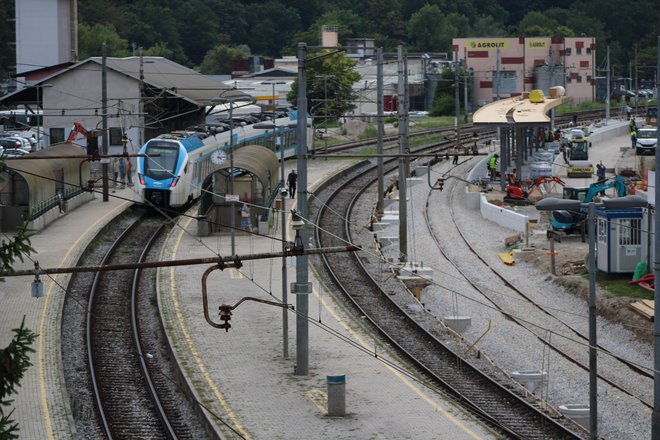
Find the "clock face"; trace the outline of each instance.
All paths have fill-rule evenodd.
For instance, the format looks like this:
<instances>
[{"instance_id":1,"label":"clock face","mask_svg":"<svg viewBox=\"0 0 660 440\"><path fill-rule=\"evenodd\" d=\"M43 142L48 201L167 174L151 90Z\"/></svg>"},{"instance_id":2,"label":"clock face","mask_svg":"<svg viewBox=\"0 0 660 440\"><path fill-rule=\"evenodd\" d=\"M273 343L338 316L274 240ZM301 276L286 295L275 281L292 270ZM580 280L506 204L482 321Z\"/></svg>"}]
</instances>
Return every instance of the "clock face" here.
<instances>
[{"instance_id":1,"label":"clock face","mask_svg":"<svg viewBox=\"0 0 660 440\"><path fill-rule=\"evenodd\" d=\"M217 150L212 153L211 157L211 161L215 164L219 165L225 162L226 160L226 153L222 150Z\"/></svg>"}]
</instances>

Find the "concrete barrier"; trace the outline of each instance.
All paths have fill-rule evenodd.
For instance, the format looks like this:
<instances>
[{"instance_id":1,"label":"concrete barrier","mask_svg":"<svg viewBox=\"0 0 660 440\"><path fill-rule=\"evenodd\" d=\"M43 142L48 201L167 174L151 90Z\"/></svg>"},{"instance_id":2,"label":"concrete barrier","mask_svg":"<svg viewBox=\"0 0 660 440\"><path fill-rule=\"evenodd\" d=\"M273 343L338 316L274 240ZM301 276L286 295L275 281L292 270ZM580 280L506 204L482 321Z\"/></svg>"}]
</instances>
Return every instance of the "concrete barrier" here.
<instances>
[{"instance_id":1,"label":"concrete barrier","mask_svg":"<svg viewBox=\"0 0 660 440\"><path fill-rule=\"evenodd\" d=\"M529 221L529 217L499 206L494 205L488 202L485 194L481 193L480 204L480 211L483 218L513 230L520 232L525 233L526 229L526 225Z\"/></svg>"}]
</instances>

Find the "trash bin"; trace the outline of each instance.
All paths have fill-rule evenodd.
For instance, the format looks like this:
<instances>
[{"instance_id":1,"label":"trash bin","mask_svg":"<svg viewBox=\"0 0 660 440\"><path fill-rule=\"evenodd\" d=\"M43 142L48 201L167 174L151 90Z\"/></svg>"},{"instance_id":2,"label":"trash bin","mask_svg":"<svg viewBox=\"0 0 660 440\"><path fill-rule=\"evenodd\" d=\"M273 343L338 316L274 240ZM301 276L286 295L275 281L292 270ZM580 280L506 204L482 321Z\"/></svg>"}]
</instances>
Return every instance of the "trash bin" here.
<instances>
[{"instance_id":1,"label":"trash bin","mask_svg":"<svg viewBox=\"0 0 660 440\"><path fill-rule=\"evenodd\" d=\"M345 375L327 375L327 400L328 416L335 417L341 417L345 416L345 390L346 380Z\"/></svg>"}]
</instances>

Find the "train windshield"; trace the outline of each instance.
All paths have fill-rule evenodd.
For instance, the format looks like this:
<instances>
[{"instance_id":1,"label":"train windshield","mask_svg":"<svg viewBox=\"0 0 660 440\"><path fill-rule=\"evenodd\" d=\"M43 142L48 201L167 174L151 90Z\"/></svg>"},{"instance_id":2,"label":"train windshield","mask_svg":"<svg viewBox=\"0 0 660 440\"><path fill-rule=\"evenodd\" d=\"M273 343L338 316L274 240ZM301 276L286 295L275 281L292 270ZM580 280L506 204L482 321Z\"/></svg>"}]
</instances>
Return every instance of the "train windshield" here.
<instances>
[{"instance_id":1,"label":"train windshield","mask_svg":"<svg viewBox=\"0 0 660 440\"><path fill-rule=\"evenodd\" d=\"M178 143L157 141L151 141L147 146L145 154L149 156L155 156L146 158L144 162L144 175L156 180L161 180L174 177L179 151Z\"/></svg>"}]
</instances>

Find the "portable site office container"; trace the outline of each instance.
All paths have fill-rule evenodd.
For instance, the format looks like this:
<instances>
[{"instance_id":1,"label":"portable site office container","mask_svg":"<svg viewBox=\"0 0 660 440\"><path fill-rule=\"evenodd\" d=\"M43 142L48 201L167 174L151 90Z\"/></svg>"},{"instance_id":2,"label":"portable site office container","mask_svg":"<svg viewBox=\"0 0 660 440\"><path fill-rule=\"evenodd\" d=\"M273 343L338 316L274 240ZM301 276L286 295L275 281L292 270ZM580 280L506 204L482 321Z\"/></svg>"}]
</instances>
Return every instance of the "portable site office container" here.
<instances>
[{"instance_id":1,"label":"portable site office container","mask_svg":"<svg viewBox=\"0 0 660 440\"><path fill-rule=\"evenodd\" d=\"M644 230L643 212L640 208L621 210L597 210L597 269L609 273L634 273L636 264L647 256L643 250L646 246Z\"/></svg>"}]
</instances>

